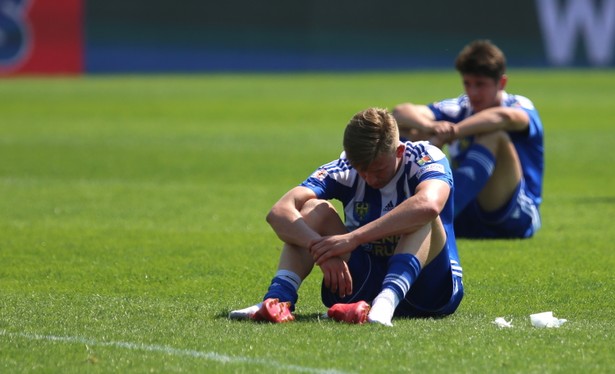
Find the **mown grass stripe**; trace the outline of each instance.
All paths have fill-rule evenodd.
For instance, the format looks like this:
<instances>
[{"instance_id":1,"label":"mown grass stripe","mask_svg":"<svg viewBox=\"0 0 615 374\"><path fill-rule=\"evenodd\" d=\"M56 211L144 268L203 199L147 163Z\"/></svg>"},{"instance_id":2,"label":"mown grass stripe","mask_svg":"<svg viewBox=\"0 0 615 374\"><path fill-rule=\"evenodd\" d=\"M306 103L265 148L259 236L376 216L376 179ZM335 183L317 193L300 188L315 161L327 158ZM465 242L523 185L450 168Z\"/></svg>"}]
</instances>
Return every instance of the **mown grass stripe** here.
<instances>
[{"instance_id":1,"label":"mown grass stripe","mask_svg":"<svg viewBox=\"0 0 615 374\"><path fill-rule=\"evenodd\" d=\"M326 374L344 374L349 372L340 371L333 369L322 369L282 363L272 360L240 356L231 356L217 353L186 349L180 349L168 346L160 345L152 345L140 343L116 341L99 341L85 337L73 336L66 336L46 335L27 333L12 333L4 330L0 330L0 336L7 336L13 338L22 338L30 340L35 340L77 344L83 344L88 346L111 347L160 353L175 356L185 356L228 364L247 363L262 366L272 367L276 369L296 372Z\"/></svg>"}]
</instances>

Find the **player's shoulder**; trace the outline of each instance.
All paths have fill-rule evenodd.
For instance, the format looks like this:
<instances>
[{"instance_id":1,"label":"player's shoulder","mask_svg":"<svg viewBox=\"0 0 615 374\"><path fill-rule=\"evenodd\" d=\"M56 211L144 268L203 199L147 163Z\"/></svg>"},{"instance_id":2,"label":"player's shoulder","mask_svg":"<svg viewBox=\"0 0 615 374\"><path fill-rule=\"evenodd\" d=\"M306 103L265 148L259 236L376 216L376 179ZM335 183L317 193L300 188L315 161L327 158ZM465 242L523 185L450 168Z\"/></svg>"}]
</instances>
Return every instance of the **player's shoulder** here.
<instances>
[{"instance_id":1,"label":"player's shoulder","mask_svg":"<svg viewBox=\"0 0 615 374\"><path fill-rule=\"evenodd\" d=\"M334 160L322 166L322 168L324 168L331 172L344 172L352 168L346 156L345 152L342 152L337 160Z\"/></svg>"},{"instance_id":2,"label":"player's shoulder","mask_svg":"<svg viewBox=\"0 0 615 374\"><path fill-rule=\"evenodd\" d=\"M342 153L339 159L331 161L328 163L322 165L310 175L310 179L316 180L323 182L326 180L333 180L345 184L349 182L342 182L351 179L356 175L356 171L354 170L345 156L345 153Z\"/></svg>"},{"instance_id":3,"label":"player's shoulder","mask_svg":"<svg viewBox=\"0 0 615 374\"><path fill-rule=\"evenodd\" d=\"M438 101L432 103L428 106L433 112L438 112L447 117L452 119L457 118L463 117L465 114L471 107L471 105L468 96L463 94L455 98L448 98Z\"/></svg>"},{"instance_id":4,"label":"player's shoulder","mask_svg":"<svg viewBox=\"0 0 615 374\"><path fill-rule=\"evenodd\" d=\"M504 106L511 107L517 107L529 110L536 110L535 106L531 100L525 96L516 94L510 94L504 91L502 101L504 104Z\"/></svg>"},{"instance_id":5,"label":"player's shoulder","mask_svg":"<svg viewBox=\"0 0 615 374\"><path fill-rule=\"evenodd\" d=\"M446 158L446 155L437 147L433 145L427 141L419 141L415 142L407 141L405 144L406 163L415 163L421 166L427 163L435 161L439 161Z\"/></svg>"},{"instance_id":6,"label":"player's shoulder","mask_svg":"<svg viewBox=\"0 0 615 374\"><path fill-rule=\"evenodd\" d=\"M452 185L451 171L445 154L437 147L426 141L418 142L406 142L406 148L405 167L409 177L415 177L419 180L430 179L441 179L446 181Z\"/></svg>"}]
</instances>

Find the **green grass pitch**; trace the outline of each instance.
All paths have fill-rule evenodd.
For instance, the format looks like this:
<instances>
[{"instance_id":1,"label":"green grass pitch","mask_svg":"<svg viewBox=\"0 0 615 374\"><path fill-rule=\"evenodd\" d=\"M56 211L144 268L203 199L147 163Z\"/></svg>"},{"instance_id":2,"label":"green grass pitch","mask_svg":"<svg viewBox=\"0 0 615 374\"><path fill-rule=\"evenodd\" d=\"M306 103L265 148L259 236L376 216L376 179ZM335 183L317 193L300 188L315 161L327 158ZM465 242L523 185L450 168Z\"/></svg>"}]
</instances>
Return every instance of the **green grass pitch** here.
<instances>
[{"instance_id":1,"label":"green grass pitch","mask_svg":"<svg viewBox=\"0 0 615 374\"><path fill-rule=\"evenodd\" d=\"M113 76L2 79L0 87L0 373L221 372L395 373L399 372L510 373L604 373L615 368L615 231L612 223L615 216L615 71L603 70L511 70L508 91L529 96L539 109L546 129L546 166L542 230L531 240L459 241L466 295L456 315L443 319L396 319L393 327L344 325L319 318L325 311L319 300L320 271L316 269L301 288L296 323L278 325L228 321L227 311L253 304L261 299L275 270L281 243L263 220L269 208L284 192L307 177L317 166L339 156L343 127L353 114L370 106L390 107L403 101L426 102L459 94L462 86L455 72L406 72L355 74L288 74ZM547 310L569 321L557 330L532 328L528 315ZM512 319L513 329L500 329L492 323L497 316Z\"/></svg>"}]
</instances>

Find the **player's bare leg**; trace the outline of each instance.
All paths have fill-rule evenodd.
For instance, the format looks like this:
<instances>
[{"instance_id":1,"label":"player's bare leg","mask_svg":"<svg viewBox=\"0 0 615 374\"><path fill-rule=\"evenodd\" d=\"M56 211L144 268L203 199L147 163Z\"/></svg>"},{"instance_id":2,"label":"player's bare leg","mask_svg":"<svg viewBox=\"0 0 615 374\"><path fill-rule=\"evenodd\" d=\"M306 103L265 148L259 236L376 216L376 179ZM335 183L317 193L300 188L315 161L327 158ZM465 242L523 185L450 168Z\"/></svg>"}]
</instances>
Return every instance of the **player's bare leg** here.
<instances>
[{"instance_id":1,"label":"player's bare leg","mask_svg":"<svg viewBox=\"0 0 615 374\"><path fill-rule=\"evenodd\" d=\"M496 161L493 173L484 187L477 196L477 200L482 209L488 212L494 211L505 205L510 199L521 180L522 176L522 172L521 165L516 150L507 133L503 131L496 132L476 137L475 142L480 144L490 150L495 157Z\"/></svg>"},{"instance_id":2,"label":"player's bare leg","mask_svg":"<svg viewBox=\"0 0 615 374\"><path fill-rule=\"evenodd\" d=\"M414 281L419 274L421 269L434 259L441 252L446 240L446 236L444 228L439 217L412 234L402 236L397 246L396 253L391 259L388 273L383 284L383 289L374 300L367 319L373 323L378 323L387 326L392 326L392 318L398 304L408 291ZM391 288L390 283L405 284L403 289ZM405 274L411 274L410 278ZM404 273L403 277L400 273Z\"/></svg>"},{"instance_id":3,"label":"player's bare leg","mask_svg":"<svg viewBox=\"0 0 615 374\"><path fill-rule=\"evenodd\" d=\"M294 317L291 312L294 308L294 302L296 302L296 294L302 282L311 272L314 266L314 260L307 249L298 246L285 243L280 256L278 269L268 293L279 297L268 297L262 302L244 309L234 310L229 313L229 319L250 319L262 321L268 321L276 323L292 321ZM311 228L322 235L328 235L345 233L346 229L335 209L330 203L322 200L309 200L301 210L302 218ZM291 300L280 302L280 297ZM272 290L273 286L278 289Z\"/></svg>"}]
</instances>

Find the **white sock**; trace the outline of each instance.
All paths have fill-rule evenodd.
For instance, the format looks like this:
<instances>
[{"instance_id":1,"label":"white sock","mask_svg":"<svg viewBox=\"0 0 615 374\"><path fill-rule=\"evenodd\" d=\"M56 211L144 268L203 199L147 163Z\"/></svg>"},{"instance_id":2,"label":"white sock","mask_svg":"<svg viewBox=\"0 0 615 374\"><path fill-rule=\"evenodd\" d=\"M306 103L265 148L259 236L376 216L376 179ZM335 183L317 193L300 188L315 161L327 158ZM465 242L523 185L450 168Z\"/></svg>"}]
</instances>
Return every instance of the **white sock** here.
<instances>
[{"instance_id":1,"label":"white sock","mask_svg":"<svg viewBox=\"0 0 615 374\"><path fill-rule=\"evenodd\" d=\"M396 293L386 287L374 300L368 316L368 321L374 323L379 323L386 326L392 326L392 319L395 309L400 301Z\"/></svg>"},{"instance_id":2,"label":"white sock","mask_svg":"<svg viewBox=\"0 0 615 374\"><path fill-rule=\"evenodd\" d=\"M252 315L258 311L261 307L262 306L262 302L257 304L243 309L235 310L234 310L229 313L229 319L250 319Z\"/></svg>"},{"instance_id":3,"label":"white sock","mask_svg":"<svg viewBox=\"0 0 615 374\"><path fill-rule=\"evenodd\" d=\"M291 271L287 270L278 270L275 275L274 277L279 277L287 281L294 287L295 291L299 291L298 290L302 282L302 279L295 273Z\"/></svg>"}]
</instances>

